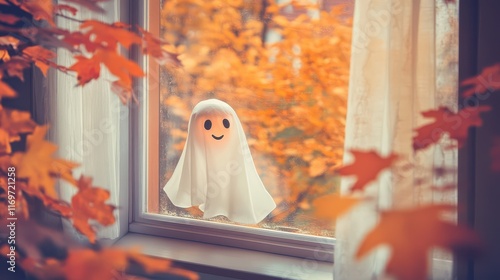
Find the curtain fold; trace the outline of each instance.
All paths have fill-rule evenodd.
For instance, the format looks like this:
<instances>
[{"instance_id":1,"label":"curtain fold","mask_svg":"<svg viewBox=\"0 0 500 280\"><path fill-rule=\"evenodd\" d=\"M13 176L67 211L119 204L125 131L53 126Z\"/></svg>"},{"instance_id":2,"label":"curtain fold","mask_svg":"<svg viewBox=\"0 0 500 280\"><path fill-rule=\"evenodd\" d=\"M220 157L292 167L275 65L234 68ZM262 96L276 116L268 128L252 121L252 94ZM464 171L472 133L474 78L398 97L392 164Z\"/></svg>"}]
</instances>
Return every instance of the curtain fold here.
<instances>
[{"instance_id":1,"label":"curtain fold","mask_svg":"<svg viewBox=\"0 0 500 280\"><path fill-rule=\"evenodd\" d=\"M360 260L355 260L355 254L362 239L377 222L377 210L391 208L403 208L435 201L456 201L456 194L439 195L419 186L423 181L426 185L452 183L457 177L437 178L433 171L437 167L455 167L457 151L447 148L449 144L446 140L431 148L415 153L412 148L412 139L416 128L429 122L421 116L421 112L443 106L455 108L457 100L456 93L457 72L456 49L458 45L454 36L453 15L456 21L456 4L447 5L435 0L355 0L350 84L346 125L345 152L344 163L349 164L353 160L348 150L375 150L384 156L393 152L402 156L404 164L381 174L376 182L370 185L365 192L365 196L374 197L376 202L362 204L337 221L336 232L334 279L378 279L383 277L382 273L390 251L382 247ZM446 267L439 267L439 279L451 279L451 267L448 262ZM352 183L349 178L344 178L341 184L341 192L346 194ZM435 258L450 259L440 255ZM443 61L446 54L449 60Z\"/></svg>"},{"instance_id":2,"label":"curtain fold","mask_svg":"<svg viewBox=\"0 0 500 280\"><path fill-rule=\"evenodd\" d=\"M47 119L51 126L50 137L59 147L58 156L81 164L73 174L77 178L81 175L93 177L93 184L106 189L110 191L111 196L108 203L118 206L115 212L116 223L107 227L98 227L97 236L101 238L115 239L126 233L128 222L128 165L128 107L121 104L119 98L111 92L110 81L116 79L103 68L100 77L97 81L93 81L83 87L76 86L77 81L75 75L58 72L53 72L49 78L55 82L49 97L50 101L50 107L45 100L39 100L45 110L51 110ZM120 1L109 1L102 4L106 14L92 12L80 6L75 19L94 19L110 23L120 20ZM59 48L57 52L57 64L68 66L74 63L73 54L66 50ZM59 182L59 193L62 199L69 201L76 192L76 188L65 182ZM72 30L78 30L80 22L58 17L57 24L62 27ZM78 237L72 226L66 225L64 230L73 232Z\"/></svg>"}]
</instances>

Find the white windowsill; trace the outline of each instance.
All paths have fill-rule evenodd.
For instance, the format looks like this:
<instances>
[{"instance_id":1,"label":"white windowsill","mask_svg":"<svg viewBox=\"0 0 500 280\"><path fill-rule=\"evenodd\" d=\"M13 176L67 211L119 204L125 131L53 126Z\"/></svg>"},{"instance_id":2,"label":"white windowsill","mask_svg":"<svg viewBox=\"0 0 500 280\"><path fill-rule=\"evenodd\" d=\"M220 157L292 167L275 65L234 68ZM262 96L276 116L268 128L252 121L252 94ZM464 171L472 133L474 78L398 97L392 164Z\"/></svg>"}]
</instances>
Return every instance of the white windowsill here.
<instances>
[{"instance_id":1,"label":"white windowsill","mask_svg":"<svg viewBox=\"0 0 500 280\"><path fill-rule=\"evenodd\" d=\"M242 272L259 274L267 276L288 279L315 279L319 280L326 279L330 280L333 279L333 264L331 263L274 254L203 243L147 235L134 233L128 233L114 244L117 246L124 247L140 247L143 253L156 257L167 258L176 261Z\"/></svg>"}]
</instances>

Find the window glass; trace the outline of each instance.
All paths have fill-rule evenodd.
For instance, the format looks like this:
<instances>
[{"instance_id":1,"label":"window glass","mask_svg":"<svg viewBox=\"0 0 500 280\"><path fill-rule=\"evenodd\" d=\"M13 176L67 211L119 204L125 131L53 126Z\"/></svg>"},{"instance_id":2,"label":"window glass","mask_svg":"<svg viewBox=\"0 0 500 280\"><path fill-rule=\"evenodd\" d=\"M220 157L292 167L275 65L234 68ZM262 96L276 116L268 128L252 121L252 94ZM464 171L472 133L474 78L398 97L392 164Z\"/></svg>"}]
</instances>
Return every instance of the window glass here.
<instances>
[{"instance_id":1,"label":"window glass","mask_svg":"<svg viewBox=\"0 0 500 280\"><path fill-rule=\"evenodd\" d=\"M296 1L292 3L265 1L212 1L174 0L161 3L161 32L164 39L172 45L183 64L183 68L162 68L160 76L160 213L180 217L202 219L203 213L197 207L185 208L175 207L162 189L170 178L178 162L185 144L191 110L199 101L214 98L227 102L236 112L241 122L258 174L277 206L257 227L292 232L332 237L334 233L333 227L314 218L314 198L338 191L340 180L334 169L342 164L345 119L348 88L351 33L352 1ZM226 223L233 223L222 215L208 220Z\"/></svg>"}]
</instances>

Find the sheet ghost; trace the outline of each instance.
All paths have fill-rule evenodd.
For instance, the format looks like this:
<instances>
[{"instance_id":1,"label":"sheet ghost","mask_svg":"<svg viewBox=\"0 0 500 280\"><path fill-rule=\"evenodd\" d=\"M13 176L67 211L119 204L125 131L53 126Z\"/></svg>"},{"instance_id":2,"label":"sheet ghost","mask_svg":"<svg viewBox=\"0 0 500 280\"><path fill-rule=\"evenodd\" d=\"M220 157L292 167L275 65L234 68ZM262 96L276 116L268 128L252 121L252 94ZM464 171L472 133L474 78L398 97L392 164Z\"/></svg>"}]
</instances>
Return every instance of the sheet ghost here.
<instances>
[{"instance_id":1,"label":"sheet ghost","mask_svg":"<svg viewBox=\"0 0 500 280\"><path fill-rule=\"evenodd\" d=\"M199 103L194 107L189 122L187 139L179 161L170 179L164 187L166 193L175 206L185 208L197 205L204 213L204 218L209 218L219 215L225 216L232 221L245 224L255 224L263 220L276 206L274 201L264 186L256 170L246 139L242 126L234 110L225 102L215 99L209 99Z\"/></svg>"}]
</instances>

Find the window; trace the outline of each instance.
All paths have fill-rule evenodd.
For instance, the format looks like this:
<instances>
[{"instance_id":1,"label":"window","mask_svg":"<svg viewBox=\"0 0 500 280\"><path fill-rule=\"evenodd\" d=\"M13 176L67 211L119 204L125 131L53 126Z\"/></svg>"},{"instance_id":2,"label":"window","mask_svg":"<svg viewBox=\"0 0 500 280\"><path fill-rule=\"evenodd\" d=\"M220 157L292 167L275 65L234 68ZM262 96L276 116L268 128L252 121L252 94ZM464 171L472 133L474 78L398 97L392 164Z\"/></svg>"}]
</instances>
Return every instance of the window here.
<instances>
[{"instance_id":1,"label":"window","mask_svg":"<svg viewBox=\"0 0 500 280\"><path fill-rule=\"evenodd\" d=\"M148 90L146 105L137 115L141 136L135 142L143 149L138 153L148 156L136 162L140 171L138 185L147 185L147 189L136 189L138 201L134 208L134 219L130 230L248 248L304 257L323 254L322 260L331 260L335 232L332 226L317 220L313 214L315 198L338 191L340 180L334 169L342 164L344 133L349 74L351 24L353 1L299 1L293 5L280 0L275 7L264 1L174 1L148 1L148 15L143 20L150 30L162 35L171 45L172 51L178 52L184 68L161 68L153 61L147 61L150 75L145 85ZM238 225L223 216L204 219L198 207L182 208L173 205L163 188L170 178L179 160L187 138L188 123L192 109L200 100L219 98L232 106L241 121L258 174L277 205L276 209L257 225L246 226ZM442 56L444 69L438 69L442 78L437 86L446 85L446 73L456 76L456 53L447 52ZM456 25L451 21L441 21L443 38L447 39L439 49L445 50L455 43ZM453 13L452 9L440 6L438 14ZM338 8L339 3L345 5L343 9Z\"/></svg>"},{"instance_id":2,"label":"window","mask_svg":"<svg viewBox=\"0 0 500 280\"><path fill-rule=\"evenodd\" d=\"M339 179L333 170L342 162L343 140L349 74L350 28L350 14L340 10L317 10L314 4L273 6L265 1L225 1L192 5L191 1L166 1L161 8L161 25L163 38L176 47L184 66L181 70L160 68L160 180L158 213L172 216L201 219L204 214L196 207L185 209L174 206L163 189L178 163L185 144L191 110L201 100L215 98L225 101L235 110L243 126L255 165L264 185L277 204L276 209L255 227L330 237L334 235L331 225L322 223L314 218L312 201L317 197L334 192L338 189ZM233 223L224 216L215 216L211 221L225 223Z\"/></svg>"}]
</instances>

